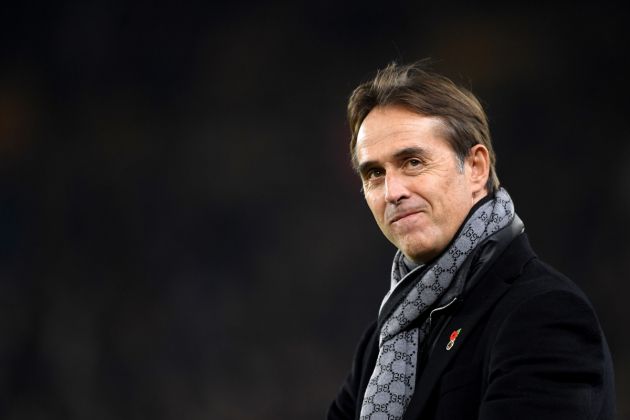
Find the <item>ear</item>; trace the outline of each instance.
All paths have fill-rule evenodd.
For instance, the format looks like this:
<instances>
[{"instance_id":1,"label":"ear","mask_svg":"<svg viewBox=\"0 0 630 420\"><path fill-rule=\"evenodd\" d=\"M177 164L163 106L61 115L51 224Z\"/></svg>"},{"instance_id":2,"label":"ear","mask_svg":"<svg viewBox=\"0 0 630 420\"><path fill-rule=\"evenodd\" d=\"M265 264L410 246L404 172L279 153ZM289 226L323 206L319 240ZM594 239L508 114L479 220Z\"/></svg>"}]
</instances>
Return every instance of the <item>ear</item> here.
<instances>
[{"instance_id":1,"label":"ear","mask_svg":"<svg viewBox=\"0 0 630 420\"><path fill-rule=\"evenodd\" d=\"M476 201L487 195L488 192L486 186L487 181L489 177L489 172L490 164L489 153L486 147L481 144L477 144L470 149L469 154L466 159L466 164L468 172L468 178L473 196L473 200Z\"/></svg>"}]
</instances>

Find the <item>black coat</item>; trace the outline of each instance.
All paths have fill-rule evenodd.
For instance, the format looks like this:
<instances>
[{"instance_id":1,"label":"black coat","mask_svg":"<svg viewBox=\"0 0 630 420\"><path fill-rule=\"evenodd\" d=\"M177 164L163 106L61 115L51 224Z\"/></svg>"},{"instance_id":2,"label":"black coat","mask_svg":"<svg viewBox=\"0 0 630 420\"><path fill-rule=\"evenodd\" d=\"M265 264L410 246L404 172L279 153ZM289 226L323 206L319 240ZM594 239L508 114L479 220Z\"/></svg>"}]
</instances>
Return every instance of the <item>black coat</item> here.
<instances>
[{"instance_id":1,"label":"black coat","mask_svg":"<svg viewBox=\"0 0 630 420\"><path fill-rule=\"evenodd\" d=\"M427 359L421 365L412 399L403 419L493 420L516 419L546 419L559 420L596 419L614 419L614 391L612 362L604 336L592 306L574 283L539 260L532 251L525 234L520 234L494 262L483 278L450 313L444 315L440 326L433 329L428 339L429 346ZM366 332L358 347L351 372L328 411L328 420L358 419L366 386L372 373L378 352L378 335L373 324ZM457 329L461 329L449 351L447 345Z\"/></svg>"}]
</instances>

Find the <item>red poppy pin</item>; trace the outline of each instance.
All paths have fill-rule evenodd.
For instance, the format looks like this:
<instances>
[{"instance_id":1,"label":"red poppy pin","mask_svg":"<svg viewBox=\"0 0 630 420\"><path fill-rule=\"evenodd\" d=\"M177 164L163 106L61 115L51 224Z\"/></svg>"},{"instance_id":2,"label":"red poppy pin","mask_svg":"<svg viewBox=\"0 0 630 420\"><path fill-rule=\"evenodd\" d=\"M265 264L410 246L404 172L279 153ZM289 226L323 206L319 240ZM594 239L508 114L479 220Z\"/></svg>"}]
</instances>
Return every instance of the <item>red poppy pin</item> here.
<instances>
[{"instance_id":1,"label":"red poppy pin","mask_svg":"<svg viewBox=\"0 0 630 420\"><path fill-rule=\"evenodd\" d=\"M454 345L455 341L459 335L461 331L461 328L458 329L453 331L450 336L449 339L449 341L446 347L446 351L451 350L451 349Z\"/></svg>"}]
</instances>

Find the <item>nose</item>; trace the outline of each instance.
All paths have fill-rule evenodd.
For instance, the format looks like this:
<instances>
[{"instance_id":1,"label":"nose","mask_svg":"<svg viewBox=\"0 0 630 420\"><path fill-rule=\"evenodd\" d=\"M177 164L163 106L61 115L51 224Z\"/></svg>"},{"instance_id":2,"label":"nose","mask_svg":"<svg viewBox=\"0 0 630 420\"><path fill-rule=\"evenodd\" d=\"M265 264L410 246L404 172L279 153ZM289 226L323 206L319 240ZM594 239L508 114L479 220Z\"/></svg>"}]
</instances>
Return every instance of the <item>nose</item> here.
<instances>
[{"instance_id":1,"label":"nose","mask_svg":"<svg viewBox=\"0 0 630 420\"><path fill-rule=\"evenodd\" d=\"M385 200L389 203L396 204L405 198L409 198L410 194L409 190L406 186L404 178L402 175L390 172L388 172L385 177Z\"/></svg>"}]
</instances>

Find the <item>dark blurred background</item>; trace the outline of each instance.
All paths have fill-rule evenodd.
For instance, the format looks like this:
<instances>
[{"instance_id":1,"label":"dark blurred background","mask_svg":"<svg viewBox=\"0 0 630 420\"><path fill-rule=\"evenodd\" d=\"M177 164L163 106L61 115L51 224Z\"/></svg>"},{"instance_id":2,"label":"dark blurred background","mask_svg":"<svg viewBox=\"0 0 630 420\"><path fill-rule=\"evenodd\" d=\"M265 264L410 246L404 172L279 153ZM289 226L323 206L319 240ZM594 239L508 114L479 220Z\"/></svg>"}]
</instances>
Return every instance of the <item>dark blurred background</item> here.
<instances>
[{"instance_id":1,"label":"dark blurred background","mask_svg":"<svg viewBox=\"0 0 630 420\"><path fill-rule=\"evenodd\" d=\"M630 304L630 148L628 67L629 15L615 4L579 5L479 6L469 2L245 2L182 3L103 1L78 2L16 2L0 11L0 419L321 419L348 370L357 339L375 314L386 288L394 249L382 238L363 200L347 157L346 99L353 88L389 62L434 57L437 69L472 89L483 100L491 121L501 182L510 192L539 256L574 279L587 292L598 312L615 358L620 419L630 418Z\"/></svg>"}]
</instances>

